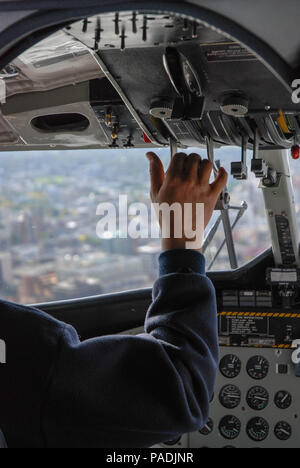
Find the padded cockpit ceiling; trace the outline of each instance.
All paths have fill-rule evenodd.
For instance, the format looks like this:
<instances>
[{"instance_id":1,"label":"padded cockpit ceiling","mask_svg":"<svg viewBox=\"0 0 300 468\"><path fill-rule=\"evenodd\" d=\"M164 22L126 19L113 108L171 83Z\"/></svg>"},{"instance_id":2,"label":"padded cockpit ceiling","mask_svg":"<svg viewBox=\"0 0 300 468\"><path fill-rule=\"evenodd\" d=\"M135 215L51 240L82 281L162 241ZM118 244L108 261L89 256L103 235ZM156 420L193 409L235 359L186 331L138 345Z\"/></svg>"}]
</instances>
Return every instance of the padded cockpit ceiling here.
<instances>
[{"instance_id":1,"label":"padded cockpit ceiling","mask_svg":"<svg viewBox=\"0 0 300 468\"><path fill-rule=\"evenodd\" d=\"M35 46L21 55L14 61L14 65L18 68L19 74L15 79L6 80L6 98L14 95L42 91L47 91L61 87L100 78L104 76L90 52L84 45L77 41L73 40L64 32L60 31Z\"/></svg>"},{"instance_id":2,"label":"padded cockpit ceiling","mask_svg":"<svg viewBox=\"0 0 300 468\"><path fill-rule=\"evenodd\" d=\"M8 11L2 12L1 11L1 7L3 3L6 3L1 0L0 1L0 35L7 30L26 18L29 17L35 13L35 11L34 10L24 11L20 8L21 11L7 12ZM6 50L10 45L9 43L5 44L5 40L2 44L1 42L1 48L4 53ZM19 2L20 4L25 2Z\"/></svg>"},{"instance_id":3,"label":"padded cockpit ceiling","mask_svg":"<svg viewBox=\"0 0 300 468\"><path fill-rule=\"evenodd\" d=\"M34 11L28 11L8 12L2 13L0 16L0 30L1 32L11 26L15 23L34 13L36 11L32 10ZM1 0L0 1L0 8L1 10L1 4L6 3Z\"/></svg>"},{"instance_id":4,"label":"padded cockpit ceiling","mask_svg":"<svg viewBox=\"0 0 300 468\"><path fill-rule=\"evenodd\" d=\"M300 66L300 45L299 22L299 0L289 0L285 1L279 0L250 0L192 0L191 3L203 6L219 13L235 22L268 44L286 61L294 68Z\"/></svg>"},{"instance_id":5,"label":"padded cockpit ceiling","mask_svg":"<svg viewBox=\"0 0 300 468\"><path fill-rule=\"evenodd\" d=\"M17 23L25 17L34 14L30 9L37 9L41 12L51 11L51 24L53 24L55 10L61 22L65 17L69 20L84 15L85 9L87 16L93 12L88 10L92 8L95 14L100 6L112 10L126 6L135 9L147 8L152 9L158 6L175 11L177 3L179 10L188 6L201 6L234 22L264 42L294 69L300 67L299 12L299 0L288 0L284 2L280 0L188 0L173 1L163 0L156 2L141 1L137 2L117 0L85 0L84 2L76 0L52 0L42 1L24 0L14 1L0 0L0 49L5 50L9 45L1 34L6 29ZM43 26L46 26L45 15L43 21Z\"/></svg>"}]
</instances>

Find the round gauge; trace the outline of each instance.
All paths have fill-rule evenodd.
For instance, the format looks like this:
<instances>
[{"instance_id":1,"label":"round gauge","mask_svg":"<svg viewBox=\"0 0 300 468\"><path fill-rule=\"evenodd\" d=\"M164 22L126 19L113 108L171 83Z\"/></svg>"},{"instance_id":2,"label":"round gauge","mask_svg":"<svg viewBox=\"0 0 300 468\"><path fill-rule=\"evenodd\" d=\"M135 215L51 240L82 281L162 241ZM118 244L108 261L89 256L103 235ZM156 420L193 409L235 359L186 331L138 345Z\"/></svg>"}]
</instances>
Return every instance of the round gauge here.
<instances>
[{"instance_id":1,"label":"round gauge","mask_svg":"<svg viewBox=\"0 0 300 468\"><path fill-rule=\"evenodd\" d=\"M258 386L255 386L250 389L247 394L246 400L250 408L257 411L264 410L267 406L269 402L269 394L267 390L262 387Z\"/></svg>"},{"instance_id":2,"label":"round gauge","mask_svg":"<svg viewBox=\"0 0 300 468\"><path fill-rule=\"evenodd\" d=\"M268 422L264 419L259 417L255 417L248 422L246 430L248 437L254 441L259 442L263 441L268 437L269 433L269 426Z\"/></svg>"},{"instance_id":3,"label":"round gauge","mask_svg":"<svg viewBox=\"0 0 300 468\"><path fill-rule=\"evenodd\" d=\"M292 402L292 397L290 393L286 391L283 390L276 393L274 400L275 405L280 409L287 409L291 406Z\"/></svg>"},{"instance_id":4,"label":"round gauge","mask_svg":"<svg viewBox=\"0 0 300 468\"><path fill-rule=\"evenodd\" d=\"M240 421L237 417L229 415L222 418L219 424L219 429L220 433L225 439L232 440L238 437L240 433L241 429L241 423Z\"/></svg>"},{"instance_id":5,"label":"round gauge","mask_svg":"<svg viewBox=\"0 0 300 468\"><path fill-rule=\"evenodd\" d=\"M262 356L255 356L251 358L250 358L247 364L247 371L250 377L251 377L256 380L260 380L265 378L268 374L269 368L269 362Z\"/></svg>"},{"instance_id":6,"label":"round gauge","mask_svg":"<svg viewBox=\"0 0 300 468\"><path fill-rule=\"evenodd\" d=\"M219 369L223 376L229 378L234 378L238 376L241 370L241 363L240 359L236 356L232 354L230 354L223 357L220 363Z\"/></svg>"},{"instance_id":7,"label":"round gauge","mask_svg":"<svg viewBox=\"0 0 300 468\"><path fill-rule=\"evenodd\" d=\"M240 390L237 386L233 385L227 385L222 388L220 392L219 398L220 402L225 408L232 409L236 408L239 405L241 401L241 392Z\"/></svg>"},{"instance_id":8,"label":"round gauge","mask_svg":"<svg viewBox=\"0 0 300 468\"><path fill-rule=\"evenodd\" d=\"M214 424L212 419L209 419L206 424L199 432L202 435L206 436L210 435L213 432Z\"/></svg>"},{"instance_id":9,"label":"round gauge","mask_svg":"<svg viewBox=\"0 0 300 468\"><path fill-rule=\"evenodd\" d=\"M278 423L277 423L274 430L274 433L277 438L282 441L286 441L287 440L291 437L292 433L292 428L289 423L282 421Z\"/></svg>"}]
</instances>

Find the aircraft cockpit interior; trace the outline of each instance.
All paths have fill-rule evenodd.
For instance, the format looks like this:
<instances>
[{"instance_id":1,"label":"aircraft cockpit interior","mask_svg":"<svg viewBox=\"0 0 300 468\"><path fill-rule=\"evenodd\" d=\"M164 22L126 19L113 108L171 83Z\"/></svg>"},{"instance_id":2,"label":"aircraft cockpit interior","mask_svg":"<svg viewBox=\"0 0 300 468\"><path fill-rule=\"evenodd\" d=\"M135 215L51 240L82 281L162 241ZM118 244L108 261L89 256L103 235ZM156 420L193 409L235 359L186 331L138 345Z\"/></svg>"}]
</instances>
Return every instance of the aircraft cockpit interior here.
<instances>
[{"instance_id":1,"label":"aircraft cockpit interior","mask_svg":"<svg viewBox=\"0 0 300 468\"><path fill-rule=\"evenodd\" d=\"M299 3L295 0L283 3L278 1L244 2L225 1L133 2L120 0L116 2L77 2L65 1L65 6L36 6L37 2L0 2L0 18L8 22L0 33L0 201L2 208L0 228L0 278L3 285L8 277L16 289L0 288L1 298L33 304L54 317L73 325L83 340L110 334L137 334L142 332L146 312L151 300L151 282L155 277L153 266L158 254L157 244L135 241L116 248L112 238L100 240L107 257L94 254L95 242L86 226L95 220L85 214L93 201L112 201L114 190L119 190L144 203L146 195L133 197L146 183L140 169L145 153L150 150L162 155L166 163L176 153L197 151L212 162L215 175L220 165L227 168L229 180L217 203L213 218L206 231L202 252L207 256L208 273L217 293L220 364L208 422L203 428L161 444L160 448L300 448L300 359L296 350L300 345L300 268L299 245L300 209L300 116ZM68 294L66 263L74 274L82 268L80 297ZM101 273L113 283L115 262L123 278L122 286L110 289L93 281ZM50 258L55 248L54 230L61 227L60 246L55 255L65 259L58 275ZM103 191L89 193L82 182L96 176ZM29 170L35 175L32 190L23 179ZM136 281L123 277L127 263ZM132 250L143 255L141 264L131 254ZM73 205L70 210L63 215L63 202ZM67 236L77 233L66 251ZM46 240L42 224L46 222L50 233ZM70 185L73 156L77 165ZM43 281L32 279L43 271ZM79 280L74 280L74 291L79 291ZM10 169L16 176L14 182L7 174ZM3 219L11 220L8 232ZM15 218L14 209L23 211ZM89 281L82 281L86 271Z\"/></svg>"}]
</instances>

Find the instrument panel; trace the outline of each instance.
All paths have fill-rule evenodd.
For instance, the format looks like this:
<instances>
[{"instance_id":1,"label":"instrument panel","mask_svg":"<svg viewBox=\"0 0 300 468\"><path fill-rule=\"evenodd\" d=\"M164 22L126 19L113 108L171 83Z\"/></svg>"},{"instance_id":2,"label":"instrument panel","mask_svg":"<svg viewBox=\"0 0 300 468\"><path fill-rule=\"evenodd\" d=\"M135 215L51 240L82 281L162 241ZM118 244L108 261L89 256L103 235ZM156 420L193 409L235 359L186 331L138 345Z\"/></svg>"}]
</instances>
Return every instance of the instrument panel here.
<instances>
[{"instance_id":1,"label":"instrument panel","mask_svg":"<svg viewBox=\"0 0 300 468\"><path fill-rule=\"evenodd\" d=\"M295 377L290 350L272 349L257 349L226 347L221 347L220 371L218 375L214 398L211 404L210 420L202 430L189 436L189 447L202 447L223 448L227 447L248 448L262 447L269 448L280 446L288 448L295 448L299 446L299 436L300 424L299 419L300 397L297 377Z\"/></svg>"},{"instance_id":2,"label":"instrument panel","mask_svg":"<svg viewBox=\"0 0 300 468\"><path fill-rule=\"evenodd\" d=\"M187 434L158 446L167 448L300 448L300 404L299 379L296 367L292 360L293 348L293 341L300 338L300 311L294 308L278 310L274 306L274 298L270 291L217 290L218 306L220 354L219 367L214 394L211 404L209 419L204 427L193 433ZM129 333L138 334L139 329ZM232 310L228 310L230 302ZM234 306L232 300L237 301Z\"/></svg>"},{"instance_id":3,"label":"instrument panel","mask_svg":"<svg viewBox=\"0 0 300 468\"><path fill-rule=\"evenodd\" d=\"M299 436L300 428L299 412L300 402L299 383L294 371L294 365L291 360L291 350L281 349L260 349L229 347L224 346L220 351L220 364L214 396L211 405L210 418L205 426L197 432L186 435L181 438L162 445L167 447L186 448L298 448L300 444Z\"/></svg>"}]
</instances>

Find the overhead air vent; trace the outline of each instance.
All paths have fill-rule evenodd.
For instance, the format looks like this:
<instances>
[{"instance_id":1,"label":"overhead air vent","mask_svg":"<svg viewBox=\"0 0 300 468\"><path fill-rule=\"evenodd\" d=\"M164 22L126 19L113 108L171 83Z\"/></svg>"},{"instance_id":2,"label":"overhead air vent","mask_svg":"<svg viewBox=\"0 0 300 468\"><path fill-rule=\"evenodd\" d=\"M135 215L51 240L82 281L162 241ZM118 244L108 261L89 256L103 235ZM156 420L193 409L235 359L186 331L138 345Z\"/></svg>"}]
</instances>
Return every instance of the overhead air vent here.
<instances>
[{"instance_id":1,"label":"overhead air vent","mask_svg":"<svg viewBox=\"0 0 300 468\"><path fill-rule=\"evenodd\" d=\"M81 114L75 113L62 113L58 114L45 115L34 118L31 122L31 125L36 129L43 132L47 133L68 132L80 132L86 130L90 126L90 122L88 118Z\"/></svg>"}]
</instances>

